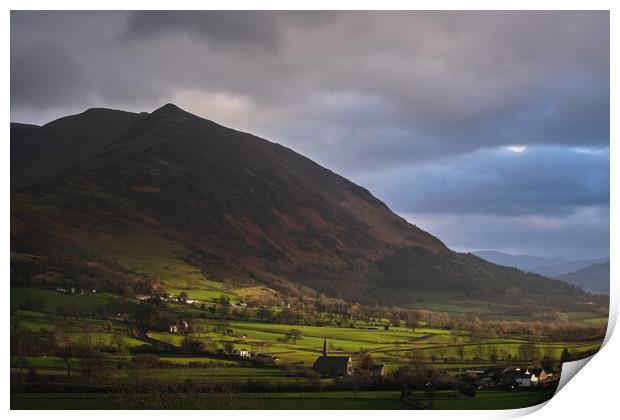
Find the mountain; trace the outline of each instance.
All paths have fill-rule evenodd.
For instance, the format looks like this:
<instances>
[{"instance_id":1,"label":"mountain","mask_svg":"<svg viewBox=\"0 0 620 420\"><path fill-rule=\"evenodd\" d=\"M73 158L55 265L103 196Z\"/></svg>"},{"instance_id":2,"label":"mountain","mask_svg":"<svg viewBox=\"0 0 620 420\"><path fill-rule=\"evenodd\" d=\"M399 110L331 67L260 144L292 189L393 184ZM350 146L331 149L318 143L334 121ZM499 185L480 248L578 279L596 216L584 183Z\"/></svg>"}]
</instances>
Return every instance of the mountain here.
<instances>
[{"instance_id":1,"label":"mountain","mask_svg":"<svg viewBox=\"0 0 620 420\"><path fill-rule=\"evenodd\" d=\"M550 258L527 255L513 255L497 251L487 250L483 251L475 251L474 254L488 261L501 265L518 268L522 270L539 274L550 277L557 277L563 274L575 271L588 266L605 262L604 258L598 259L568 260L561 257Z\"/></svg>"},{"instance_id":2,"label":"mountain","mask_svg":"<svg viewBox=\"0 0 620 420\"><path fill-rule=\"evenodd\" d=\"M151 113L134 113L105 109L93 109L40 126L11 123L11 284L45 287L77 285L127 293L138 292L152 287L173 288L224 282L241 287L263 287L292 294L321 293L350 301L394 303L408 303L425 296L444 296L514 302L546 299L547 303L580 299L583 293L567 283L491 264L471 254L454 253L434 236L408 223L365 189L281 145L222 126L168 104Z\"/></svg>"},{"instance_id":3,"label":"mountain","mask_svg":"<svg viewBox=\"0 0 620 420\"><path fill-rule=\"evenodd\" d=\"M590 293L603 294L610 294L610 264L608 260L607 262L594 264L570 273L567 273L557 277L558 279L582 288Z\"/></svg>"}]
</instances>

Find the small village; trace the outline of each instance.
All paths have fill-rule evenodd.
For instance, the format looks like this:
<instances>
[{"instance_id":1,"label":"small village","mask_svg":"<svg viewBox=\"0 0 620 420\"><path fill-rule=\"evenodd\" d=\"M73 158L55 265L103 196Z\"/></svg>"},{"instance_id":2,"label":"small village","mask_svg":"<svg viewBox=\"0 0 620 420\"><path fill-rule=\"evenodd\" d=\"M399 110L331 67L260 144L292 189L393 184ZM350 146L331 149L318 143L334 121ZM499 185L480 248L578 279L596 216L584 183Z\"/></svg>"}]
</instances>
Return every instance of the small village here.
<instances>
[{"instance_id":1,"label":"small village","mask_svg":"<svg viewBox=\"0 0 620 420\"><path fill-rule=\"evenodd\" d=\"M457 374L453 377L462 383L479 390L488 389L502 389L506 390L540 388L554 385L560 376L552 372L548 372L543 368L499 366L490 366L477 369L467 369ZM368 374L372 377L379 378L386 378L389 370L385 364L373 362L360 368L355 368L352 355L328 355L328 341L324 337L322 355L317 358L312 366L312 370L321 378L342 379L359 374ZM230 351L229 357L250 361L263 362L267 361L271 364L279 360L277 356L259 353L253 353L245 348L235 348ZM169 324L168 331L177 334L187 334L190 330L187 320L182 320L174 324ZM224 351L219 350L219 356L224 355Z\"/></svg>"}]
</instances>

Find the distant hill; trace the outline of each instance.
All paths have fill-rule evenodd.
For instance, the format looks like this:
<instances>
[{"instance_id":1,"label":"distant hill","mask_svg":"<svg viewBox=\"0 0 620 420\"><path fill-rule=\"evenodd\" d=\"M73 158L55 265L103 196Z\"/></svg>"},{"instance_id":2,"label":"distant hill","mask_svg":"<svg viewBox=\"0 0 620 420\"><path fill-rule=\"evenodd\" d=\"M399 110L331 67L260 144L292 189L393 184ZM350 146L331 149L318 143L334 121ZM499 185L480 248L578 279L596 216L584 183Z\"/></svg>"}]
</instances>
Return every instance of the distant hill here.
<instances>
[{"instance_id":1,"label":"distant hill","mask_svg":"<svg viewBox=\"0 0 620 420\"><path fill-rule=\"evenodd\" d=\"M151 113L134 113L105 109L93 109L40 126L11 123L11 284L50 287L69 284L126 293L136 292L149 287L185 287L188 277L200 282L225 281L240 285L260 285L292 294L321 293L349 301L389 303L409 303L426 296L450 296L473 300L506 301L511 303L544 301L546 305L586 299L579 289L560 281L492 264L473 255L454 253L438 239L395 214L370 192L287 148L252 135L227 128L168 104Z\"/></svg>"},{"instance_id":2,"label":"distant hill","mask_svg":"<svg viewBox=\"0 0 620 420\"><path fill-rule=\"evenodd\" d=\"M557 278L580 287L589 292L600 294L610 294L610 264L608 260L607 262L594 264L576 271L558 276Z\"/></svg>"},{"instance_id":3,"label":"distant hill","mask_svg":"<svg viewBox=\"0 0 620 420\"><path fill-rule=\"evenodd\" d=\"M513 255L497 251L489 250L487 251L475 251L474 254L488 261L501 265L518 268L522 270L540 274L545 276L556 277L566 273L570 273L589 266L607 261L605 258L597 259L571 260L565 259L561 257L550 258L527 255Z\"/></svg>"}]
</instances>

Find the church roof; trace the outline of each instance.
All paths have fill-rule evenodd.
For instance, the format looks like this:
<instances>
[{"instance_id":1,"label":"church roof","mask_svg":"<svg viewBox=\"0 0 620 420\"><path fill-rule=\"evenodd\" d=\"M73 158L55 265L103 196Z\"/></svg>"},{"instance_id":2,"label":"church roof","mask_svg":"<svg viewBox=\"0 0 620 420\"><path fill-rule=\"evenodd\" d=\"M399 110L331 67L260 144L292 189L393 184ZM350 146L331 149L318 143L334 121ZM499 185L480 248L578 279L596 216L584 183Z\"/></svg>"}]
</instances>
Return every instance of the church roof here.
<instances>
[{"instance_id":1,"label":"church roof","mask_svg":"<svg viewBox=\"0 0 620 420\"><path fill-rule=\"evenodd\" d=\"M320 371L346 371L350 360L350 356L319 356L313 366L315 370Z\"/></svg>"}]
</instances>

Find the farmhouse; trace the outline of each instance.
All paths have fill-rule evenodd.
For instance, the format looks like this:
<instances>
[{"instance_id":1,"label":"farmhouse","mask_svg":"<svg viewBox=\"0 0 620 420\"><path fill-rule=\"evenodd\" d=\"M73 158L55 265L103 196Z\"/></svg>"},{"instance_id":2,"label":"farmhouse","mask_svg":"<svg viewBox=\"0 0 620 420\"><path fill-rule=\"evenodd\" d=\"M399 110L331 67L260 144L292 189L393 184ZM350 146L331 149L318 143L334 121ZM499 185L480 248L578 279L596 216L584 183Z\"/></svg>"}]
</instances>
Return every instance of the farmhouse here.
<instances>
[{"instance_id":1,"label":"farmhouse","mask_svg":"<svg viewBox=\"0 0 620 420\"><path fill-rule=\"evenodd\" d=\"M549 375L544 369L530 369L526 367L522 367L518 368L508 368L503 371L501 375L501 384L515 386L521 388L526 388L539 386L540 384L548 379Z\"/></svg>"},{"instance_id":2,"label":"farmhouse","mask_svg":"<svg viewBox=\"0 0 620 420\"><path fill-rule=\"evenodd\" d=\"M530 369L531 376L531 380L532 384L537 385L538 385L542 382L546 381L548 377L548 373L543 369Z\"/></svg>"},{"instance_id":3,"label":"farmhouse","mask_svg":"<svg viewBox=\"0 0 620 420\"><path fill-rule=\"evenodd\" d=\"M184 333L189 332L189 325L187 321L186 320L182 320L179 324L179 330Z\"/></svg>"},{"instance_id":4,"label":"farmhouse","mask_svg":"<svg viewBox=\"0 0 620 420\"><path fill-rule=\"evenodd\" d=\"M246 357L250 357L250 354L248 350L246 349L235 349L232 354L233 354L233 356L248 358Z\"/></svg>"},{"instance_id":5,"label":"farmhouse","mask_svg":"<svg viewBox=\"0 0 620 420\"><path fill-rule=\"evenodd\" d=\"M374 376L378 376L385 377L387 374L387 369L385 365L383 364L374 364L370 369L370 373Z\"/></svg>"},{"instance_id":6,"label":"farmhouse","mask_svg":"<svg viewBox=\"0 0 620 420\"><path fill-rule=\"evenodd\" d=\"M317 372L320 376L329 377L342 377L351 375L353 371L351 356L327 356L327 344L325 338L323 348L323 356L318 357L313 366L313 370Z\"/></svg>"},{"instance_id":7,"label":"farmhouse","mask_svg":"<svg viewBox=\"0 0 620 420\"><path fill-rule=\"evenodd\" d=\"M519 373L515 376L515 382L517 387L522 388L528 388L533 386L533 385L530 374L523 372Z\"/></svg>"},{"instance_id":8,"label":"farmhouse","mask_svg":"<svg viewBox=\"0 0 620 420\"><path fill-rule=\"evenodd\" d=\"M494 388L499 386L525 388L529 388L542 385L551 375L543 369L535 369L524 367L490 367L485 369L469 370L459 376L461 380L480 389L485 388Z\"/></svg>"}]
</instances>

